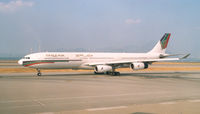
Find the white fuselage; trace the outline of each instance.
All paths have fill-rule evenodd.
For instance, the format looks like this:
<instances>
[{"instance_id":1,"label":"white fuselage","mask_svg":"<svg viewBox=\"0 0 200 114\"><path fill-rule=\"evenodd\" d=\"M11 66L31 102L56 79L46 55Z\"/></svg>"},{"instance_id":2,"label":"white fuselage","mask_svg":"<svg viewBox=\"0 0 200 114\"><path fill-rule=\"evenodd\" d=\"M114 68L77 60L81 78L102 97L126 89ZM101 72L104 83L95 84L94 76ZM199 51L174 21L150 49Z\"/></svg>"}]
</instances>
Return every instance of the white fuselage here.
<instances>
[{"instance_id":1,"label":"white fuselage","mask_svg":"<svg viewBox=\"0 0 200 114\"><path fill-rule=\"evenodd\" d=\"M27 55L19 61L19 64L24 65L22 66L28 67L40 69L90 69L94 68L88 65L90 63L106 62L115 61L125 60L144 59L155 59L159 58L159 54L139 53L85 53L81 53L55 52L45 52L43 53L35 53ZM127 66L122 66L125 67Z\"/></svg>"},{"instance_id":2,"label":"white fuselage","mask_svg":"<svg viewBox=\"0 0 200 114\"><path fill-rule=\"evenodd\" d=\"M106 62L115 61L122 61L138 59L158 59L160 55L161 54L155 53L91 53L83 52L85 53L79 52L81 53L73 52L75 53L65 52L45 52L43 53L35 53L27 55L24 58L20 59L18 63L26 67L29 67L39 69L93 69L93 67L88 65L90 63ZM123 66L119 66L122 67L130 67L125 65Z\"/></svg>"},{"instance_id":3,"label":"white fuselage","mask_svg":"<svg viewBox=\"0 0 200 114\"><path fill-rule=\"evenodd\" d=\"M167 54L165 53L169 39L171 34L166 32L163 36L157 43L149 52L145 53L104 53L78 52L53 52L35 53L27 55L18 61L19 64L25 66L25 67L29 67L37 69L38 73L37 74L38 76L42 76L41 75L40 69L93 69L94 67L94 72L95 74L100 73L104 73L114 75L119 75L120 73L119 72L115 72L115 69L122 67L129 67L133 70L147 69L150 64L154 62L163 61L174 61L186 58L190 55L188 54L181 58L166 58L173 55Z\"/></svg>"}]
</instances>

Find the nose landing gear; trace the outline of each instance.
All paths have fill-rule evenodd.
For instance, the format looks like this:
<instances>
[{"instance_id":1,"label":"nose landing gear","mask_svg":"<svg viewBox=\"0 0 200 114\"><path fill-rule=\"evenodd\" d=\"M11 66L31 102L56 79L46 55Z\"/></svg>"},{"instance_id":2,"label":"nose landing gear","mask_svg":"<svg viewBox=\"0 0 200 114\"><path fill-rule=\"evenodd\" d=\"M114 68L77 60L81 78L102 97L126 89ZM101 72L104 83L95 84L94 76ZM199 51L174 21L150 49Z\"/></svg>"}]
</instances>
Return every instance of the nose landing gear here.
<instances>
[{"instance_id":1,"label":"nose landing gear","mask_svg":"<svg viewBox=\"0 0 200 114\"><path fill-rule=\"evenodd\" d=\"M37 76L41 76L42 74L40 71L40 69L36 69L38 73L37 72Z\"/></svg>"}]
</instances>

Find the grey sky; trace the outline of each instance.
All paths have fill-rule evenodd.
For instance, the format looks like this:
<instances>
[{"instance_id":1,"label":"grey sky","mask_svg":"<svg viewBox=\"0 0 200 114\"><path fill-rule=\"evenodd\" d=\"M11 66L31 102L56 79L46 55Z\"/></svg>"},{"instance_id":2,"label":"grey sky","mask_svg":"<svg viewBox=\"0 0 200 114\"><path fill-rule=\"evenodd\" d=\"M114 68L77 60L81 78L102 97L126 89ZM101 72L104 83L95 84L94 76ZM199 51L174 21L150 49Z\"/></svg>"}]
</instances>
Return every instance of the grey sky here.
<instances>
[{"instance_id":1,"label":"grey sky","mask_svg":"<svg viewBox=\"0 0 200 114\"><path fill-rule=\"evenodd\" d=\"M191 1L185 0L164 0L160 1L156 0L66 0L16 0L4 0L0 2L0 56L9 55L21 55L30 53L30 49L37 53L40 44L41 51L58 51L77 50L84 49L88 51L107 51L130 52L145 52L151 49L166 31L172 33L168 49L168 53L192 53L192 58L200 58L199 47L200 40L199 36L200 28L200 17L199 13L200 9L200 1L196 0Z\"/></svg>"}]
</instances>

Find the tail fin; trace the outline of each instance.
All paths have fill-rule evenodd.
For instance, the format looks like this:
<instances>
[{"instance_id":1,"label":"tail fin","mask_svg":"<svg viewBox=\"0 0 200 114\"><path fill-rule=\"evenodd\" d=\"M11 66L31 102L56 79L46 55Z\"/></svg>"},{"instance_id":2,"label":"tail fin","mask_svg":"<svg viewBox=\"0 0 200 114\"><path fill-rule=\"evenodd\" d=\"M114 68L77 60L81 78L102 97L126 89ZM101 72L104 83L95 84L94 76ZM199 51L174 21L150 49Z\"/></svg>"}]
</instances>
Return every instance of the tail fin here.
<instances>
[{"instance_id":1,"label":"tail fin","mask_svg":"<svg viewBox=\"0 0 200 114\"><path fill-rule=\"evenodd\" d=\"M165 53L168 43L169 39L171 35L171 33L165 33L161 40L159 41L158 42L155 46L151 51L148 52L150 53Z\"/></svg>"}]
</instances>

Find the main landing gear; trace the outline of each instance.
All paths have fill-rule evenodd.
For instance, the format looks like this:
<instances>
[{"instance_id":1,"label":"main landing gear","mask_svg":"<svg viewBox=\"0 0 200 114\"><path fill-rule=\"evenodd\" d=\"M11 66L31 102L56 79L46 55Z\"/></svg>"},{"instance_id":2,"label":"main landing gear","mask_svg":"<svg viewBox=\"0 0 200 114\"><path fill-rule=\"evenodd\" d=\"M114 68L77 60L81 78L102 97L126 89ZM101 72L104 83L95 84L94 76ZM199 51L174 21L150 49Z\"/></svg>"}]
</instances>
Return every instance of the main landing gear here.
<instances>
[{"instance_id":1,"label":"main landing gear","mask_svg":"<svg viewBox=\"0 0 200 114\"><path fill-rule=\"evenodd\" d=\"M107 75L118 76L120 75L120 72L106 72Z\"/></svg>"},{"instance_id":2,"label":"main landing gear","mask_svg":"<svg viewBox=\"0 0 200 114\"><path fill-rule=\"evenodd\" d=\"M105 73L105 74L109 75L114 76L119 76L120 74L120 72L112 72L108 71L106 72ZM99 73L94 71L94 74L104 74L104 73Z\"/></svg>"},{"instance_id":3,"label":"main landing gear","mask_svg":"<svg viewBox=\"0 0 200 114\"><path fill-rule=\"evenodd\" d=\"M108 75L115 76L119 76L120 74L120 72L115 72L115 68L116 67L112 66L112 70L111 71L103 72L98 72L94 71L94 74L104 74L104 73Z\"/></svg>"},{"instance_id":4,"label":"main landing gear","mask_svg":"<svg viewBox=\"0 0 200 114\"><path fill-rule=\"evenodd\" d=\"M37 68L37 73L38 71L37 76L41 76L42 75L39 68L38 70Z\"/></svg>"},{"instance_id":5,"label":"main landing gear","mask_svg":"<svg viewBox=\"0 0 200 114\"><path fill-rule=\"evenodd\" d=\"M115 72L115 68L116 67L112 66L112 71L107 73L113 76L119 76L120 74L120 72Z\"/></svg>"}]
</instances>

